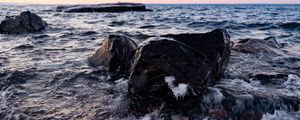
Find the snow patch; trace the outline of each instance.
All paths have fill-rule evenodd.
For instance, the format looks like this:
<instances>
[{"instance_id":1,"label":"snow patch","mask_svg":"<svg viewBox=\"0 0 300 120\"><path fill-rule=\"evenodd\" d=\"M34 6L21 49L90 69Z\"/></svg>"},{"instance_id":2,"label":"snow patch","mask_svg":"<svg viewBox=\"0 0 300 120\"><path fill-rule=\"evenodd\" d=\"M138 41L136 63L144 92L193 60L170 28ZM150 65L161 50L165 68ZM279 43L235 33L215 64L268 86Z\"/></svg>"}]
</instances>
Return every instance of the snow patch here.
<instances>
[{"instance_id":1,"label":"snow patch","mask_svg":"<svg viewBox=\"0 0 300 120\"><path fill-rule=\"evenodd\" d=\"M188 85L183 83L178 84L178 86L174 86L174 81L176 80L174 76L166 76L165 78L165 82L167 83L169 87L172 91L173 94L176 98L177 99L180 97L184 97L186 94L188 89Z\"/></svg>"}]
</instances>

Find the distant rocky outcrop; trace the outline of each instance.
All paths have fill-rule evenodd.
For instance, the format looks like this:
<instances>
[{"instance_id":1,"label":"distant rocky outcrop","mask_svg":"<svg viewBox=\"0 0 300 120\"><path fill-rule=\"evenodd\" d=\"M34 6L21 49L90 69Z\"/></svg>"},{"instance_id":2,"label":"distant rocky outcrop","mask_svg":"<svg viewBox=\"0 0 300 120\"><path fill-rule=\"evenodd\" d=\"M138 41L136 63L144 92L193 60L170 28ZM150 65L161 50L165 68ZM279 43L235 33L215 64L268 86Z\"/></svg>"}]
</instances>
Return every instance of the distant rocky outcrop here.
<instances>
[{"instance_id":1,"label":"distant rocky outcrop","mask_svg":"<svg viewBox=\"0 0 300 120\"><path fill-rule=\"evenodd\" d=\"M97 50L95 54L88 58L90 65L94 67L101 66L107 67L112 78L127 77L131 66L131 62L133 59L134 54L137 47L137 44L131 39L125 36L119 35L109 35L103 42L99 49Z\"/></svg>"},{"instance_id":2,"label":"distant rocky outcrop","mask_svg":"<svg viewBox=\"0 0 300 120\"><path fill-rule=\"evenodd\" d=\"M19 16L8 16L1 22L0 27L0 33L13 34L17 34L33 32L43 30L47 25L47 23L46 22L42 20L42 18L35 14L30 12L31 11L24 11L26 12L22 12Z\"/></svg>"},{"instance_id":3,"label":"distant rocky outcrop","mask_svg":"<svg viewBox=\"0 0 300 120\"><path fill-rule=\"evenodd\" d=\"M143 4L135 3L112 3L110 4L102 4L84 5L76 5L62 6L58 6L56 10L56 11L61 12L120 12L137 11L152 11L148 9L145 8L147 7Z\"/></svg>"}]
</instances>

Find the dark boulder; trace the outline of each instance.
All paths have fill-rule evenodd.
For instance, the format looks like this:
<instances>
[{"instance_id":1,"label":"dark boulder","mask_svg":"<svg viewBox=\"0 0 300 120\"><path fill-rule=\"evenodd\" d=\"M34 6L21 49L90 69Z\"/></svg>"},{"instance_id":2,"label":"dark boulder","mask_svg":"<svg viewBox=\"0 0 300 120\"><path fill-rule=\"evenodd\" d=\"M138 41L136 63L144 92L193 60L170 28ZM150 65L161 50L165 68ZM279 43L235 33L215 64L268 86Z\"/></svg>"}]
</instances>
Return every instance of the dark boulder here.
<instances>
[{"instance_id":1,"label":"dark boulder","mask_svg":"<svg viewBox=\"0 0 300 120\"><path fill-rule=\"evenodd\" d=\"M147 96L152 94L166 96L170 93L177 97L183 96L187 94L196 95L204 93L208 86L213 85L223 75L228 63L230 55L230 43L229 36L225 30L215 30L211 32L200 34L190 34L168 35L162 36L176 39L174 40L158 38L155 40L151 40L146 43L143 43L138 49L135 56L135 60L132 69L129 80L129 92L138 96ZM166 87L170 88L166 92Z\"/></svg>"},{"instance_id":2,"label":"dark boulder","mask_svg":"<svg viewBox=\"0 0 300 120\"><path fill-rule=\"evenodd\" d=\"M99 49L97 50L95 54L88 58L90 65L94 67L101 66L107 67L112 78L127 77L134 55L137 45L133 40L125 36L119 35L109 35L103 42Z\"/></svg>"},{"instance_id":3,"label":"dark boulder","mask_svg":"<svg viewBox=\"0 0 300 120\"><path fill-rule=\"evenodd\" d=\"M188 84L193 87L195 92L202 92L207 84L209 83L212 78L212 67L209 61L205 55L196 51L192 48L184 44L177 41L164 39L149 41L143 45L139 47L135 55L135 59L129 80L130 92L137 95L148 95L154 93L166 95L166 87L168 87L165 81L170 81L172 85L175 84L176 86L180 84L184 85Z\"/></svg>"},{"instance_id":4,"label":"dark boulder","mask_svg":"<svg viewBox=\"0 0 300 120\"><path fill-rule=\"evenodd\" d=\"M112 3L110 4L103 4L85 5L78 5L62 6L58 6L57 9L58 12L92 12L120 12L137 11L152 11L148 9L145 8L147 7L143 4L135 3Z\"/></svg>"},{"instance_id":5,"label":"dark boulder","mask_svg":"<svg viewBox=\"0 0 300 120\"><path fill-rule=\"evenodd\" d=\"M31 11L25 11L27 12L23 12L18 16L6 17L5 20L2 21L0 25L0 33L15 34L27 33L32 32L43 30L47 25L47 23L46 22L42 20L42 18L35 14L30 12Z\"/></svg>"},{"instance_id":6,"label":"dark boulder","mask_svg":"<svg viewBox=\"0 0 300 120\"><path fill-rule=\"evenodd\" d=\"M231 52L231 44L230 37L228 33L225 29L216 29L212 31L207 33L203 33L185 34L171 34L161 36L163 37L168 37L181 42L191 47L199 52L204 54L208 58L211 63L213 63L212 67L214 68L213 71L216 79L218 79L224 75L224 72L228 64Z\"/></svg>"},{"instance_id":7,"label":"dark boulder","mask_svg":"<svg viewBox=\"0 0 300 120\"><path fill-rule=\"evenodd\" d=\"M247 39L242 39L234 44L233 49L234 50L245 53L253 53L251 54L264 53L274 54L278 53L275 51L281 46L276 40L276 39L271 38L261 39L249 38L245 38Z\"/></svg>"}]
</instances>

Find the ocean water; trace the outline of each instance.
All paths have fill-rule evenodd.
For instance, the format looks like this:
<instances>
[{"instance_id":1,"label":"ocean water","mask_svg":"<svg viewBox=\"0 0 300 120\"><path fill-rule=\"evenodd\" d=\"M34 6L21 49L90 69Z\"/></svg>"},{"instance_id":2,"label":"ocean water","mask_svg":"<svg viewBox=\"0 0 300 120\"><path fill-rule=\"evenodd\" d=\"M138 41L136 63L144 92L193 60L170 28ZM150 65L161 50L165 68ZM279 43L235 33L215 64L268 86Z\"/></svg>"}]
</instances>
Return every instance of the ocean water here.
<instances>
[{"instance_id":1,"label":"ocean water","mask_svg":"<svg viewBox=\"0 0 300 120\"><path fill-rule=\"evenodd\" d=\"M128 100L127 95L127 81L123 79L113 82L108 80L107 71L90 68L87 64L86 58L92 55L100 45L101 41L109 34L116 33L127 35L139 43L150 37L168 34L189 33L198 33L207 32L217 28L225 28L229 33L232 41L237 41L244 38L262 38L275 37L278 42L284 45L282 49L285 53L281 56L272 58L234 52L228 70L231 77L213 87L205 99L208 108L216 110L216 106L221 106L222 101L226 99L222 92L228 89L232 91L238 91L236 106L232 106L233 111L247 111L247 100L254 99L257 93L265 93L273 97L265 101L270 102L268 108L272 108L278 103L280 107L275 107L275 112L264 111L262 118L267 120L300 119L300 113L290 109L290 103L281 102L277 97L290 96L300 100L300 91L299 82L291 82L291 77L299 81L300 69L300 5L270 5L266 4L256 5L150 5L146 7L155 11L151 12L100 13L70 13L56 12L56 6L52 5L0 5L0 21L4 19L6 15L18 15L22 11L31 11L39 15L49 24L44 31L35 33L16 35L10 35L0 34L0 80L0 119L75 119L121 119L164 118L165 113L157 109L142 115L136 115L127 111ZM263 84L257 81L245 82L248 78L243 78L246 73L273 70L277 72L281 71L290 76L280 80L288 80L279 84ZM211 116L203 114L195 114L200 119L210 119ZM261 103L254 108L263 111L265 106ZM176 111L172 116L178 117ZM242 85L236 89L234 85ZM236 90L239 88L244 90Z\"/></svg>"}]
</instances>

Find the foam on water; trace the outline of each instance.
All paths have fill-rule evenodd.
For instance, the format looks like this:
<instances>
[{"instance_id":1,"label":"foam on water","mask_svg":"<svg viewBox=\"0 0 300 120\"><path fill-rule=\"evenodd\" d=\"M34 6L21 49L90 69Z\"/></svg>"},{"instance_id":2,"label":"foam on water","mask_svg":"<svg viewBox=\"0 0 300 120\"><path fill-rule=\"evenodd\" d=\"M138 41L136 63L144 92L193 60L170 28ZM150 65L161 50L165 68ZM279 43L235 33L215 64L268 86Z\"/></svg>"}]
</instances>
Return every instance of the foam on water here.
<instances>
[{"instance_id":1,"label":"foam on water","mask_svg":"<svg viewBox=\"0 0 300 120\"><path fill-rule=\"evenodd\" d=\"M0 16L0 22L4 20L5 18L5 16Z\"/></svg>"},{"instance_id":2,"label":"foam on water","mask_svg":"<svg viewBox=\"0 0 300 120\"><path fill-rule=\"evenodd\" d=\"M297 89L298 88L299 90L300 86L300 80L299 76L291 74L289 74L287 79L283 84L287 87L285 88L292 89Z\"/></svg>"},{"instance_id":3,"label":"foam on water","mask_svg":"<svg viewBox=\"0 0 300 120\"><path fill-rule=\"evenodd\" d=\"M123 92L125 94L126 94L128 86L128 79L120 78L120 79L115 81L116 84L115 85L113 89L116 91Z\"/></svg>"},{"instance_id":4,"label":"foam on water","mask_svg":"<svg viewBox=\"0 0 300 120\"><path fill-rule=\"evenodd\" d=\"M270 114L268 113L263 115L263 116L262 120L299 120L300 118L300 111L296 112L289 112L277 110L276 109L274 114Z\"/></svg>"},{"instance_id":5,"label":"foam on water","mask_svg":"<svg viewBox=\"0 0 300 120\"><path fill-rule=\"evenodd\" d=\"M203 102L205 102L207 104L219 104L223 101L224 97L222 93L221 93L219 89L210 87L210 88L207 89L209 90L208 94L206 94L203 98Z\"/></svg>"}]
</instances>

